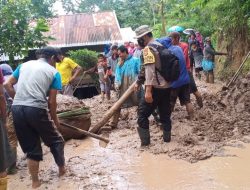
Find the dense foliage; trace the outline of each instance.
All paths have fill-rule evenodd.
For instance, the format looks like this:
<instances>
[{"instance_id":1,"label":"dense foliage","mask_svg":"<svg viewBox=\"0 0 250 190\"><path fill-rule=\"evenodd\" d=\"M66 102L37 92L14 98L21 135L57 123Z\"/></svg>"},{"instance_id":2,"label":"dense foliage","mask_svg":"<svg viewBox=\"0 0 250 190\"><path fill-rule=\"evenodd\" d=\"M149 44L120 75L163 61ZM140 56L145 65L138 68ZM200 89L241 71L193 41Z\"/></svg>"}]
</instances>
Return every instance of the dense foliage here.
<instances>
[{"instance_id":1,"label":"dense foliage","mask_svg":"<svg viewBox=\"0 0 250 190\"><path fill-rule=\"evenodd\" d=\"M83 50L69 51L68 53L70 57L71 58L77 63L82 66L84 70L88 69L94 66L97 62L97 53L94 51L89 50L85 49L81 49Z\"/></svg>"},{"instance_id":2,"label":"dense foliage","mask_svg":"<svg viewBox=\"0 0 250 190\"><path fill-rule=\"evenodd\" d=\"M80 65L81 67L82 65L83 70L87 70L95 66L97 62L97 52L86 49L80 49L82 50L70 51L68 53L70 58ZM91 75L92 78L97 84L98 80L98 76L96 75Z\"/></svg>"},{"instance_id":3,"label":"dense foliage","mask_svg":"<svg viewBox=\"0 0 250 190\"><path fill-rule=\"evenodd\" d=\"M179 25L188 28L195 28L207 36L219 31L223 31L227 34L231 34L231 30L245 26L250 28L250 0L176 0L146 0L142 1L132 0L79 0L74 2L71 0L62 0L65 10L69 12L92 12L102 10L115 10L121 27L127 27L131 26L133 29L142 24L147 24L155 28L157 36L163 33L156 30L162 30L160 26L164 25L168 28L174 25Z\"/></svg>"},{"instance_id":4,"label":"dense foliage","mask_svg":"<svg viewBox=\"0 0 250 190\"><path fill-rule=\"evenodd\" d=\"M0 1L0 29L1 33L0 38L0 53L6 53L9 57L10 63L13 64L15 55L23 56L27 55L29 48L40 47L46 44L51 38L44 36L44 32L48 32L49 28L45 19L52 15L52 12L49 11L50 3L54 3L54 0L40 1L42 0L17 0L19 1L11 0L7 0L3 1Z\"/></svg>"}]
</instances>

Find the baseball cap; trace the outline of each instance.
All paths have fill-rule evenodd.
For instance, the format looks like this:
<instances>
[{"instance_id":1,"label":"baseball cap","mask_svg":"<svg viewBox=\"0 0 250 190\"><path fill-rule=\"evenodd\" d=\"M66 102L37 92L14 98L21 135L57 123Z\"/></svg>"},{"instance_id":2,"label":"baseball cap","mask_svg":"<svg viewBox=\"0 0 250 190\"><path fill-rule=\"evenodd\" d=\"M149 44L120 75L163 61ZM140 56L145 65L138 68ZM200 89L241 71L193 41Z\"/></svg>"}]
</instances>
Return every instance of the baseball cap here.
<instances>
[{"instance_id":1,"label":"baseball cap","mask_svg":"<svg viewBox=\"0 0 250 190\"><path fill-rule=\"evenodd\" d=\"M57 56L59 53L57 49L58 48L50 47L52 46L47 46L42 48L37 50L36 54L50 56L50 57L53 56Z\"/></svg>"},{"instance_id":2,"label":"baseball cap","mask_svg":"<svg viewBox=\"0 0 250 190\"><path fill-rule=\"evenodd\" d=\"M10 75L14 72L13 71L11 67L9 67L11 66L5 63L4 63L0 65L0 67L2 70L3 76Z\"/></svg>"}]
</instances>

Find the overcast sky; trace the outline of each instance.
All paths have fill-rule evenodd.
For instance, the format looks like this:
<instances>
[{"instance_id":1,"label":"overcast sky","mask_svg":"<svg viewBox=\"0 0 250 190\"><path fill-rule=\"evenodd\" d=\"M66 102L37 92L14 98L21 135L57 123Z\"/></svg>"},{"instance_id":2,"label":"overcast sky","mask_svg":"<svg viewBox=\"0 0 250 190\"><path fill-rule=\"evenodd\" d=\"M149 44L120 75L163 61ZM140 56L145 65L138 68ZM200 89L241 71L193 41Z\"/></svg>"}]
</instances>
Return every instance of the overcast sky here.
<instances>
[{"instance_id":1,"label":"overcast sky","mask_svg":"<svg viewBox=\"0 0 250 190\"><path fill-rule=\"evenodd\" d=\"M64 10L63 11L62 2L60 1L56 1L56 2L53 6L53 8L58 15L65 15L66 14Z\"/></svg>"}]
</instances>

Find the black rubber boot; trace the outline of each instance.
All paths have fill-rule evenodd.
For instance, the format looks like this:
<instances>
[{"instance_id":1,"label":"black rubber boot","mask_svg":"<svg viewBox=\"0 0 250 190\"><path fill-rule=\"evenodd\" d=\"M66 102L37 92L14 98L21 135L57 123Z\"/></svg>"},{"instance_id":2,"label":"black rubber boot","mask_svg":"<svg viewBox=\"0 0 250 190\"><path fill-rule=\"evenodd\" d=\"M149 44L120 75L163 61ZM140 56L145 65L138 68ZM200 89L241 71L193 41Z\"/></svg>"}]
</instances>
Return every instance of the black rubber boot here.
<instances>
[{"instance_id":1,"label":"black rubber boot","mask_svg":"<svg viewBox=\"0 0 250 190\"><path fill-rule=\"evenodd\" d=\"M163 138L164 142L170 142L171 140L171 131L167 131L163 130Z\"/></svg>"},{"instance_id":2,"label":"black rubber boot","mask_svg":"<svg viewBox=\"0 0 250 190\"><path fill-rule=\"evenodd\" d=\"M137 129L139 136L141 140L141 146L146 146L150 144L150 136L149 129L146 129L139 127Z\"/></svg>"}]
</instances>

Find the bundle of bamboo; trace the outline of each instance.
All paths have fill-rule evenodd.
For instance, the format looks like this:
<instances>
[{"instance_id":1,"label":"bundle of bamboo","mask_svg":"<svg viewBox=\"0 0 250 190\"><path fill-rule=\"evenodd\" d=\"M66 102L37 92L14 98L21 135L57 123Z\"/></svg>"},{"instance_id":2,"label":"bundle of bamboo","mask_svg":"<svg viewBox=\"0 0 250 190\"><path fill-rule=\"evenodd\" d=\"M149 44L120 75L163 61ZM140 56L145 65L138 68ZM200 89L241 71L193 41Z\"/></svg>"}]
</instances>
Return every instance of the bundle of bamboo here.
<instances>
[{"instance_id":1,"label":"bundle of bamboo","mask_svg":"<svg viewBox=\"0 0 250 190\"><path fill-rule=\"evenodd\" d=\"M77 98L68 96L60 95L58 95L57 98L58 105L57 114L60 121L61 122L71 125L83 130L88 131L90 127L91 123L91 116L89 108L85 106L85 105L82 100L78 100ZM60 125L59 131L60 131L65 140L82 138L85 136L84 135L75 130L73 130L62 125Z\"/></svg>"}]
</instances>

